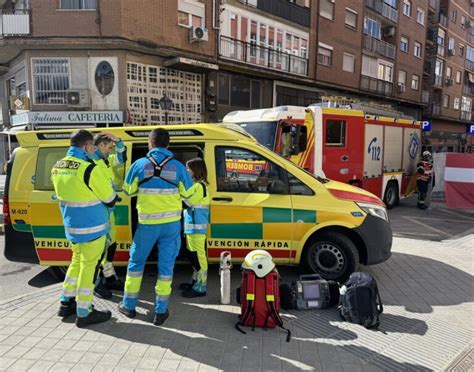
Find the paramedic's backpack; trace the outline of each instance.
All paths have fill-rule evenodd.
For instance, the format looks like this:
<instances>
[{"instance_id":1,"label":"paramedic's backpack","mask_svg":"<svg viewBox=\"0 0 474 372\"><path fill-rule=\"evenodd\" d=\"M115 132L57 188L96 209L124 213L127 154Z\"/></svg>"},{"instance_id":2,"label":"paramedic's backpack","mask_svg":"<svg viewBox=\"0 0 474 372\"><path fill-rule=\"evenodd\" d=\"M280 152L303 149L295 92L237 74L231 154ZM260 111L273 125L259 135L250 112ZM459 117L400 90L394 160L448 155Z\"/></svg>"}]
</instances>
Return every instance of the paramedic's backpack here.
<instances>
[{"instance_id":1,"label":"paramedic's backpack","mask_svg":"<svg viewBox=\"0 0 474 372\"><path fill-rule=\"evenodd\" d=\"M286 341L289 342L291 337L291 332L283 326L283 322L279 314L280 307L279 284L279 274L275 268L263 278L258 278L253 270L244 269L242 275L241 287L237 291L238 297L238 301L241 305L241 313L239 320L235 326L240 332L245 333L239 326L251 326L253 331L255 327L274 328L277 326L287 331L287 336Z\"/></svg>"},{"instance_id":2,"label":"paramedic's backpack","mask_svg":"<svg viewBox=\"0 0 474 372\"><path fill-rule=\"evenodd\" d=\"M365 326L368 329L378 329L379 323L379 316L383 311L383 307L375 279L369 273L361 272L353 272L343 287L341 287L340 304L339 308L341 317L344 320Z\"/></svg>"}]
</instances>

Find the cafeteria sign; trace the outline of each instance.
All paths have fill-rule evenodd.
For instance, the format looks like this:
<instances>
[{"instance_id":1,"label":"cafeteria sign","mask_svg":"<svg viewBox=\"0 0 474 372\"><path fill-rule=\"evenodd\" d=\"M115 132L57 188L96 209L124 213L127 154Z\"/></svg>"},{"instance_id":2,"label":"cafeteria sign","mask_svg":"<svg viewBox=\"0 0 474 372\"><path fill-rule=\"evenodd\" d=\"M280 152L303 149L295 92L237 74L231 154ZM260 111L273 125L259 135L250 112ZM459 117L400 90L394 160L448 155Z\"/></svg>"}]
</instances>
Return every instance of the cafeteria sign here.
<instances>
[{"instance_id":1,"label":"cafeteria sign","mask_svg":"<svg viewBox=\"0 0 474 372\"><path fill-rule=\"evenodd\" d=\"M12 126L18 125L39 124L51 124L56 123L61 124L96 123L108 124L112 123L123 124L123 113L120 111L72 111L70 112L29 112L18 115L12 115L11 120Z\"/></svg>"}]
</instances>

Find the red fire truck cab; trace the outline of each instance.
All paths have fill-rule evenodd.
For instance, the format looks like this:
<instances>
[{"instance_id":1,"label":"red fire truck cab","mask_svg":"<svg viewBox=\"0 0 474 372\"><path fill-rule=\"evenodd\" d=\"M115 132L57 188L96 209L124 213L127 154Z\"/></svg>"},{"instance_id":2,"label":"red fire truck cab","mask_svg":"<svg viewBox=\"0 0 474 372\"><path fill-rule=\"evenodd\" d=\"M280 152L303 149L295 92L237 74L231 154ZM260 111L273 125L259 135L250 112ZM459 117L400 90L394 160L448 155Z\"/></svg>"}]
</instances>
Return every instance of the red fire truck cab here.
<instances>
[{"instance_id":1,"label":"red fire truck cab","mask_svg":"<svg viewBox=\"0 0 474 372\"><path fill-rule=\"evenodd\" d=\"M312 105L308 107L284 106L267 109L231 112L223 118L224 122L238 124L257 139L263 145L286 157L303 168L317 175L357 186L367 190L383 199L388 209L394 207L401 197L410 195L416 188L416 167L421 147L421 123L391 110L378 108L371 105L353 104L352 107L325 107L321 105Z\"/></svg>"}]
</instances>

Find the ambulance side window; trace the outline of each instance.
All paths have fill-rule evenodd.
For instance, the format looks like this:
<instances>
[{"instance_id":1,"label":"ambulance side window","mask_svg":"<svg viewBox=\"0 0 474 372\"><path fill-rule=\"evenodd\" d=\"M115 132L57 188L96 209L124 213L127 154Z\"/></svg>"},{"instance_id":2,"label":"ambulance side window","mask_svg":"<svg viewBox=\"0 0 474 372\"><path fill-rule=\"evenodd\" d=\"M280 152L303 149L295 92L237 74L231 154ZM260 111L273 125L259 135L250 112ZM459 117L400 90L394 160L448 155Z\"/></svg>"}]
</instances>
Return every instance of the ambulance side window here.
<instances>
[{"instance_id":1,"label":"ambulance side window","mask_svg":"<svg viewBox=\"0 0 474 372\"><path fill-rule=\"evenodd\" d=\"M289 194L287 175L287 171L257 154L248 150L239 148L216 147L215 154L216 161L217 191L231 192L281 194Z\"/></svg>"},{"instance_id":2,"label":"ambulance side window","mask_svg":"<svg viewBox=\"0 0 474 372\"><path fill-rule=\"evenodd\" d=\"M346 143L346 120L331 120L327 119L326 122L326 131L325 142L326 146L337 147L345 147Z\"/></svg>"},{"instance_id":3,"label":"ambulance side window","mask_svg":"<svg viewBox=\"0 0 474 372\"><path fill-rule=\"evenodd\" d=\"M38 153L36 169L34 183L34 190L50 191L54 190L54 188L51 179L51 171L55 163L66 155L68 147L57 147L53 148L40 148Z\"/></svg>"},{"instance_id":4,"label":"ambulance side window","mask_svg":"<svg viewBox=\"0 0 474 372\"><path fill-rule=\"evenodd\" d=\"M291 195L301 195L310 196L314 195L314 193L312 189L311 189L307 186L301 181L290 173L288 173L288 181Z\"/></svg>"}]
</instances>

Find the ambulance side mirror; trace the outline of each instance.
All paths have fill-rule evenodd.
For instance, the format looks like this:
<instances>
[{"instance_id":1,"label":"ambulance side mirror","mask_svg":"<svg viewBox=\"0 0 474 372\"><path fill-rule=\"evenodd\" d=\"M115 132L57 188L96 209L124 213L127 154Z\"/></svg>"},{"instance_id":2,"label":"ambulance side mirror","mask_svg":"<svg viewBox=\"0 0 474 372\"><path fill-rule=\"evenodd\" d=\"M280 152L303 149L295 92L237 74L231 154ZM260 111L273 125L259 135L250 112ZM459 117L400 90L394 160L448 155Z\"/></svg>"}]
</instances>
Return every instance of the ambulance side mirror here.
<instances>
[{"instance_id":1,"label":"ambulance side mirror","mask_svg":"<svg viewBox=\"0 0 474 372\"><path fill-rule=\"evenodd\" d=\"M292 143L291 154L289 155L296 155L305 151L307 147L307 127L303 125L292 125L291 128L291 133Z\"/></svg>"}]
</instances>

